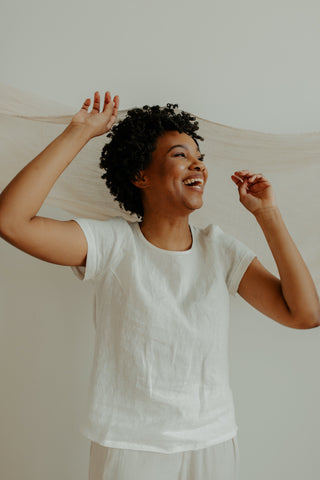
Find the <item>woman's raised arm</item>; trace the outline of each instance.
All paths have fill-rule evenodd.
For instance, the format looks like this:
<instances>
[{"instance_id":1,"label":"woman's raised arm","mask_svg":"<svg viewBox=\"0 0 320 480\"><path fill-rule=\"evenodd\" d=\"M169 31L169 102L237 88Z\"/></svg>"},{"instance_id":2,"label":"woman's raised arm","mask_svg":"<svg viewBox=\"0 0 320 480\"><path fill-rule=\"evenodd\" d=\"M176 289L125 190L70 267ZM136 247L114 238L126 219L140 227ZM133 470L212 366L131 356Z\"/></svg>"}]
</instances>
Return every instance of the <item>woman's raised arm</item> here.
<instances>
[{"instance_id":1,"label":"woman's raised arm","mask_svg":"<svg viewBox=\"0 0 320 480\"><path fill-rule=\"evenodd\" d=\"M75 221L60 221L48 218L36 216L52 187L62 173L91 138L101 135L109 131L116 120L119 106L119 97L115 96L112 102L110 92L105 93L103 108L100 113L100 93L95 91L93 107L89 113L90 98L85 101L80 111L75 114L70 123L62 133L18 173L2 192L0 196L0 236L11 244L29 254L46 261L62 265L85 265L87 246L83 232Z\"/></svg>"}]
</instances>

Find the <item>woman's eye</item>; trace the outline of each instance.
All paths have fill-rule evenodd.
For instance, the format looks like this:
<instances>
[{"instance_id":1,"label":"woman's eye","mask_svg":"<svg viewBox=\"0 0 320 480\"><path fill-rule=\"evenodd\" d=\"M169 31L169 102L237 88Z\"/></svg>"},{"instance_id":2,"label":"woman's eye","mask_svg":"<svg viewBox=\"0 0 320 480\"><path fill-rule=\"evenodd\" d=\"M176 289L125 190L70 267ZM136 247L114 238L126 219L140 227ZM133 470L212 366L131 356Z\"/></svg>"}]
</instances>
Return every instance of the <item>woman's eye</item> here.
<instances>
[{"instance_id":1,"label":"woman's eye","mask_svg":"<svg viewBox=\"0 0 320 480\"><path fill-rule=\"evenodd\" d=\"M199 161L203 161L204 159L205 154L202 154L198 159ZM181 156L181 155L185 157L185 154L183 153L178 153L173 156L177 157L175 156Z\"/></svg>"}]
</instances>

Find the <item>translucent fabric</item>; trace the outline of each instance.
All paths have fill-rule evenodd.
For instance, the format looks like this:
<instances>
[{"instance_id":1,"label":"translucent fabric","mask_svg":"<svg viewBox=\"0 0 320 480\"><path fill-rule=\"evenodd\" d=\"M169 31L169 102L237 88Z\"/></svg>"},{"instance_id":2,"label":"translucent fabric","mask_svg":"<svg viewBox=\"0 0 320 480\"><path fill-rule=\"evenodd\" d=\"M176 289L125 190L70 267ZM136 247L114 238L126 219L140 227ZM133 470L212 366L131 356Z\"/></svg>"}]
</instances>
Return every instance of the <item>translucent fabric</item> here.
<instances>
[{"instance_id":1,"label":"translucent fabric","mask_svg":"<svg viewBox=\"0 0 320 480\"><path fill-rule=\"evenodd\" d=\"M204 206L191 214L191 223L199 227L214 223L252 248L266 267L277 275L277 269L262 232L254 217L239 201L238 191L230 176L237 170L245 169L264 174L273 185L280 210L288 229L303 257L320 291L320 258L319 251L320 223L319 219L320 203L320 190L318 184L320 176L320 132L285 135L263 133L230 127L196 117L199 123L199 132L205 139L200 145L209 174L204 197ZM1 142L0 191L4 188L16 174L57 136L62 132L77 110L5 85L0 85L0 134ZM60 177L50 192L45 202L63 209L73 216L104 219L120 215L132 221L136 219L120 209L111 196L101 176L104 172L99 168L100 153L108 138L104 135L92 139L82 150ZM121 110L118 116L119 120L126 116L127 110Z\"/></svg>"}]
</instances>

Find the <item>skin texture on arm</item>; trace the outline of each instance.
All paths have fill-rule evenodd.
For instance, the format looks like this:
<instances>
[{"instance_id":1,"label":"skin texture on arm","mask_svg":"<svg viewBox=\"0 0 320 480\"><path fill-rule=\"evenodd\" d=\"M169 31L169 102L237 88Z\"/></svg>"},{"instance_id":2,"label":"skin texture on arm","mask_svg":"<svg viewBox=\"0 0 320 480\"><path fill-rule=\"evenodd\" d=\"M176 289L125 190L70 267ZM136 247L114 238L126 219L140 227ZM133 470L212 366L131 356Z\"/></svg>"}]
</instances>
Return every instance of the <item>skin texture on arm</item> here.
<instances>
[{"instance_id":1,"label":"skin texture on arm","mask_svg":"<svg viewBox=\"0 0 320 480\"><path fill-rule=\"evenodd\" d=\"M268 272L257 259L253 260L243 277L238 288L238 293L255 308L276 321L292 328L305 329L320 326L320 304L315 285L308 269L290 235L286 227L276 203L275 198L271 184L262 175L244 170L235 173L231 178L238 187L240 200L243 205L254 215L260 226L267 241L279 271L280 279Z\"/></svg>"}]
</instances>

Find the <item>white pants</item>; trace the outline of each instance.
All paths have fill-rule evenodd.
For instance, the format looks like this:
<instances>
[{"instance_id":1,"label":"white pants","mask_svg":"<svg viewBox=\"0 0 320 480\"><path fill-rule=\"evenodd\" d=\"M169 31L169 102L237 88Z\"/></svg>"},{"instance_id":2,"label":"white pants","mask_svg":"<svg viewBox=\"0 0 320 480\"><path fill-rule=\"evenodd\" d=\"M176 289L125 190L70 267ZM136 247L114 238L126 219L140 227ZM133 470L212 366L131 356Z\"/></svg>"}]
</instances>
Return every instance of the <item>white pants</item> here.
<instances>
[{"instance_id":1,"label":"white pants","mask_svg":"<svg viewBox=\"0 0 320 480\"><path fill-rule=\"evenodd\" d=\"M106 447L91 441L89 472L89 480L185 480L239 480L239 450L237 437L224 442L204 449L168 454Z\"/></svg>"}]
</instances>

